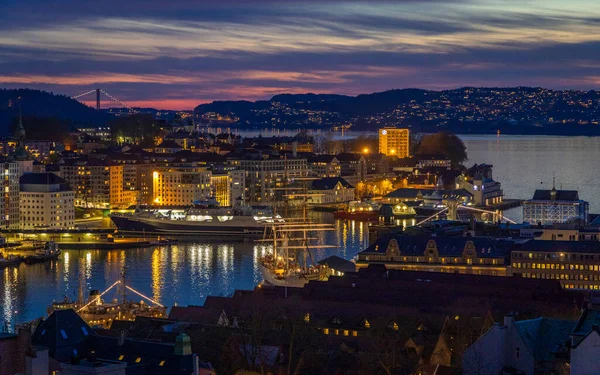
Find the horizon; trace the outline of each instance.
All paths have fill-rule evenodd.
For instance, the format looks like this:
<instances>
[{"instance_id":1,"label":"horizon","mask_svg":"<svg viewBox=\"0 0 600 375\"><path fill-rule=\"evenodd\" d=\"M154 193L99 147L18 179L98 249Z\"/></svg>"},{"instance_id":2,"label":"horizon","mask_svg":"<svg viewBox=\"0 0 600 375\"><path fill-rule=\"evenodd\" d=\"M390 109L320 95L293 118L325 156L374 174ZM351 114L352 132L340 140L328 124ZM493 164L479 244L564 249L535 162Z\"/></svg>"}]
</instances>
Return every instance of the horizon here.
<instances>
[{"instance_id":1,"label":"horizon","mask_svg":"<svg viewBox=\"0 0 600 375\"><path fill-rule=\"evenodd\" d=\"M406 88L441 90L468 87L538 87L561 90L572 89L587 91L600 88L600 7L593 0L576 0L568 3L558 0L534 0L529 2L482 0L464 0L340 1L310 2L294 0L196 2L179 0L163 3L157 0L122 2L111 0L101 3L69 0L50 5L41 0L26 2L10 1L0 4L0 87L40 89L72 96L100 87L132 106L189 111L199 104L225 100L269 100L273 95L305 93L355 95Z\"/></svg>"}]
</instances>

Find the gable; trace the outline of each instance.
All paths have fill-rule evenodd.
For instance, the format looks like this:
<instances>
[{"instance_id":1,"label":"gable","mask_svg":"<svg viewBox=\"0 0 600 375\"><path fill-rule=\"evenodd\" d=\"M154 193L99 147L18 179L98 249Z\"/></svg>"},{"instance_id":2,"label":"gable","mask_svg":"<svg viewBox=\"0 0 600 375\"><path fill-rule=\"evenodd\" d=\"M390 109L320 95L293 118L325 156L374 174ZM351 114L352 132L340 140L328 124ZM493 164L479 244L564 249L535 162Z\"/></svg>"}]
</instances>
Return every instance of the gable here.
<instances>
[{"instance_id":1,"label":"gable","mask_svg":"<svg viewBox=\"0 0 600 375\"><path fill-rule=\"evenodd\" d=\"M386 255L390 256L399 255L400 253L400 251L398 243L396 239L391 239L388 243L388 245L386 249Z\"/></svg>"}]
</instances>

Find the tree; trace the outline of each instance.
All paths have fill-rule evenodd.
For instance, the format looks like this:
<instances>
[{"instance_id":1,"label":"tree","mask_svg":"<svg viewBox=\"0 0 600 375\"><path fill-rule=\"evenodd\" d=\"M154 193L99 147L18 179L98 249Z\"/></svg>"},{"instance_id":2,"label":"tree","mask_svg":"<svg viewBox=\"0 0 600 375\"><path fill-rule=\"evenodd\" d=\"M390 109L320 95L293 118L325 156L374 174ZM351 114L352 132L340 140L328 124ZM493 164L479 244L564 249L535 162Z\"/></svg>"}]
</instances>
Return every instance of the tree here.
<instances>
[{"instance_id":1,"label":"tree","mask_svg":"<svg viewBox=\"0 0 600 375\"><path fill-rule=\"evenodd\" d=\"M47 140L57 142L63 142L64 140L69 138L70 132L70 128L66 121L55 117L47 117L23 116L22 119L26 135L26 139L31 140ZM13 134L19 122L19 117L14 117L11 128L11 134Z\"/></svg>"},{"instance_id":2,"label":"tree","mask_svg":"<svg viewBox=\"0 0 600 375\"><path fill-rule=\"evenodd\" d=\"M114 141L118 143L131 142L138 144L144 147L149 147L154 145L156 136L157 138L162 132L159 122L152 115L142 114L137 114L135 115L119 117L112 121L110 124L113 142Z\"/></svg>"},{"instance_id":3,"label":"tree","mask_svg":"<svg viewBox=\"0 0 600 375\"><path fill-rule=\"evenodd\" d=\"M452 164L453 168L458 168L467 158L466 148L462 140L452 133L442 132L423 136L419 143L416 154L442 154L449 158Z\"/></svg>"}]
</instances>

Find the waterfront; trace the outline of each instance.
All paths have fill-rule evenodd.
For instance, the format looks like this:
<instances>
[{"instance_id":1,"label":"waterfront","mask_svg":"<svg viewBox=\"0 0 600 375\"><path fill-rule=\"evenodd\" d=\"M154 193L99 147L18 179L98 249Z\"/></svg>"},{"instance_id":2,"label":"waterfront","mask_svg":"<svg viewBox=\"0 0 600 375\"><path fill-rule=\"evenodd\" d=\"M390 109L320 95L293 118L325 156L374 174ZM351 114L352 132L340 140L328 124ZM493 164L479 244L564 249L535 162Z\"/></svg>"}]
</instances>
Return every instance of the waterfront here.
<instances>
[{"instance_id":1,"label":"waterfront","mask_svg":"<svg viewBox=\"0 0 600 375\"><path fill-rule=\"evenodd\" d=\"M256 259L265 249L251 242L203 242L137 249L104 251L96 250L64 251L59 262L6 268L2 272L0 284L0 318L17 323L28 321L45 315L47 305L54 300L62 300L64 296L76 298L81 279L87 293L91 289L103 290L119 278L125 269L127 282L136 289L168 306L177 303L181 305L202 304L207 295L224 296L231 295L235 289L252 289L262 278L256 266ZM556 177L557 188L579 189L581 198L590 201L590 212L600 213L600 189L591 171L600 157L600 138L578 137L487 136L462 136L468 149L469 159L467 166L477 163L489 163L494 165L494 178L502 183L507 198L529 199L536 188L551 188L553 173ZM327 249L316 256L321 258L334 254L350 259L368 243L367 227L364 223L335 221L336 231L324 233L328 238L327 243L340 243L340 249ZM332 213L314 213L322 221L333 222ZM518 207L506 215L517 220L522 211Z\"/></svg>"},{"instance_id":2,"label":"waterfront","mask_svg":"<svg viewBox=\"0 0 600 375\"><path fill-rule=\"evenodd\" d=\"M0 291L1 308L0 317L14 323L22 323L45 315L47 306L54 300L62 300L65 296L71 299L77 298L79 285L84 285L84 292L86 296L91 289L103 290L119 279L124 270L128 285L169 307L176 303L180 305L201 305L207 296L229 296L237 289L251 289L263 279L257 267L257 259L268 250L268 246L251 242L217 242L202 241L193 243L183 243L175 245L123 250L64 250L58 262L28 266L9 267L2 270L2 287ZM317 221L334 222L335 231L319 234L325 236L324 243L339 244L340 248L317 250L314 255L318 260L333 254L349 259L368 245L367 223L334 221L332 213L313 213ZM116 293L109 292L106 296L109 301ZM133 300L139 300L138 296L130 295Z\"/></svg>"}]
</instances>

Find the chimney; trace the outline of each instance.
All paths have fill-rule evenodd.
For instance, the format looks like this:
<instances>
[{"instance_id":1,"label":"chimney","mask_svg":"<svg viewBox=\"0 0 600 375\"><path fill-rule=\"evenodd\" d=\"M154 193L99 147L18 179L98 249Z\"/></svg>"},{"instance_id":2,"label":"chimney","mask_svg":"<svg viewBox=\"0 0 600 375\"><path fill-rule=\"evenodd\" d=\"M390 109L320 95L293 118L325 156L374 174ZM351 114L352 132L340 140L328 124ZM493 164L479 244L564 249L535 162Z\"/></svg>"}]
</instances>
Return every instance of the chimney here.
<instances>
[{"instance_id":1,"label":"chimney","mask_svg":"<svg viewBox=\"0 0 600 375\"><path fill-rule=\"evenodd\" d=\"M174 354L180 356L192 355L191 346L191 342L190 337L185 334L181 333L176 337L176 341L174 350Z\"/></svg>"},{"instance_id":2,"label":"chimney","mask_svg":"<svg viewBox=\"0 0 600 375\"><path fill-rule=\"evenodd\" d=\"M126 336L126 332L125 330L121 330L119 331L118 340L118 344L117 342L118 347L122 347L124 344Z\"/></svg>"}]
</instances>

